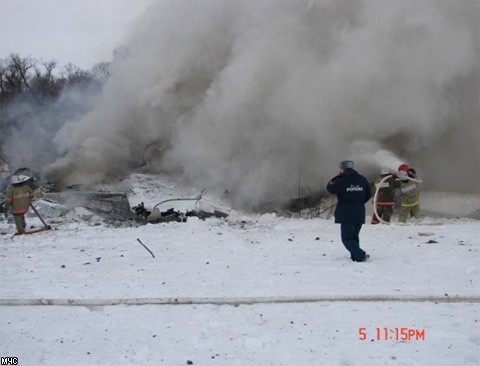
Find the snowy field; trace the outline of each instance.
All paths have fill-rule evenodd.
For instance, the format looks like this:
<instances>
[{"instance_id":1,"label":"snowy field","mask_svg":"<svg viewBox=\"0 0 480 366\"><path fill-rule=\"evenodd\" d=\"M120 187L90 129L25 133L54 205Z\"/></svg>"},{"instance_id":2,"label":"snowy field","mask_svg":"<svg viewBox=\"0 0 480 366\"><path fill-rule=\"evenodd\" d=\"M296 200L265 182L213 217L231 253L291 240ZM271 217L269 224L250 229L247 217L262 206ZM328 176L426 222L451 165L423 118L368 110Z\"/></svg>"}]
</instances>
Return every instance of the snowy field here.
<instances>
[{"instance_id":1,"label":"snowy field","mask_svg":"<svg viewBox=\"0 0 480 366\"><path fill-rule=\"evenodd\" d=\"M67 218L47 219L54 229L29 236L12 237L15 225L0 220L0 247L1 288L0 296L0 357L17 357L19 365L431 365L480 365L480 226L478 221L463 219L424 219L412 225L364 225L361 234L362 247L372 256L368 263L353 263L340 241L339 226L326 219L295 219L230 211L227 219L210 218L204 221L191 217L185 222L116 227ZM131 205L153 203L175 196L193 197L199 192L156 182L152 177L137 176L126 182ZM35 217L27 217L28 224L42 226ZM151 250L153 257L137 239Z\"/></svg>"}]
</instances>

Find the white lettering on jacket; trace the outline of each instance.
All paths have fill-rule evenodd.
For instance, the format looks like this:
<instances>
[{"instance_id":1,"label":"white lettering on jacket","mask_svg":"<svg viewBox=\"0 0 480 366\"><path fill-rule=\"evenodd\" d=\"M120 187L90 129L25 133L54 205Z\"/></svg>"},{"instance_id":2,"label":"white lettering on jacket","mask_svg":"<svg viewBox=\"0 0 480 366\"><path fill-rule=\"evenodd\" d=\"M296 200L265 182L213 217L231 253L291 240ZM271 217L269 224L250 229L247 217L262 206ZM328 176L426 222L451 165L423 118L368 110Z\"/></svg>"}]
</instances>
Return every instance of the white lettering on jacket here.
<instances>
[{"instance_id":1,"label":"white lettering on jacket","mask_svg":"<svg viewBox=\"0 0 480 366\"><path fill-rule=\"evenodd\" d=\"M375 187L378 189L385 188L389 188L390 186L390 184L385 182L381 184L379 183L375 183Z\"/></svg>"},{"instance_id":2,"label":"white lettering on jacket","mask_svg":"<svg viewBox=\"0 0 480 366\"><path fill-rule=\"evenodd\" d=\"M347 193L348 192L353 191L363 191L363 187L357 186L359 185L355 186L351 185L351 186L346 188Z\"/></svg>"}]
</instances>

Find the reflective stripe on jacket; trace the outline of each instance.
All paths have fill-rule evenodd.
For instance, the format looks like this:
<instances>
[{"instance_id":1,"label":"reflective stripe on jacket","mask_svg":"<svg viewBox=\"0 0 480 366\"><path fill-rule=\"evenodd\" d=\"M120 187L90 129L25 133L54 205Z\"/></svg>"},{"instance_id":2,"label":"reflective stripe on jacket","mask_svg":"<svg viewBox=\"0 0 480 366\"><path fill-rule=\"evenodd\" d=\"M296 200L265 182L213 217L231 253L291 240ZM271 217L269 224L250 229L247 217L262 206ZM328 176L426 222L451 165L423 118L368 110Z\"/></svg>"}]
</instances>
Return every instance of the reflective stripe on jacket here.
<instances>
[{"instance_id":1,"label":"reflective stripe on jacket","mask_svg":"<svg viewBox=\"0 0 480 366\"><path fill-rule=\"evenodd\" d=\"M12 186L8 189L7 193L6 198L7 203L12 207L12 214L23 214L27 212L31 203L32 199L34 195L33 191L26 185L19 186Z\"/></svg>"},{"instance_id":2,"label":"reflective stripe on jacket","mask_svg":"<svg viewBox=\"0 0 480 366\"><path fill-rule=\"evenodd\" d=\"M415 206L419 204L419 201L417 201L415 202L410 204L406 204L402 203L401 206L404 207L411 207Z\"/></svg>"}]
</instances>

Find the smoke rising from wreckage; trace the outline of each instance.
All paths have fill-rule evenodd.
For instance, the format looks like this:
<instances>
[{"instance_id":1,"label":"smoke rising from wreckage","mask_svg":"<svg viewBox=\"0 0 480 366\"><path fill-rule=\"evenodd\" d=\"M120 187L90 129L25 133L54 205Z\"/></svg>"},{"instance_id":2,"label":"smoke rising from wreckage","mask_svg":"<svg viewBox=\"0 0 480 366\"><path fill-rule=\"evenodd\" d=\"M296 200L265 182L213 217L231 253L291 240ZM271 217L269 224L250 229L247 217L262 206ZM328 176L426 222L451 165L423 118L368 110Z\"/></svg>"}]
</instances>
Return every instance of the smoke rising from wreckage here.
<instances>
[{"instance_id":1,"label":"smoke rising from wreckage","mask_svg":"<svg viewBox=\"0 0 480 366\"><path fill-rule=\"evenodd\" d=\"M50 163L37 165L37 154L25 154L31 159L23 164L41 168L43 176L62 186L116 181L134 172L167 173L186 181L198 188L217 193L228 191L235 207L253 209L262 203L309 195L316 192L335 173L337 160L354 158L360 171L375 176L382 165L394 170L400 162L411 162L425 179L424 190L478 193L480 179L479 148L479 41L478 28L480 3L476 2L354 2L320 1L281 2L264 0L256 3L238 1L166 2L154 3L130 34L125 58L112 65L112 74L95 103L90 104L89 112L70 118L54 132L53 146L57 155ZM12 156L18 152L10 150L5 155ZM472 163L464 156L475 156ZM186 26L178 27L178 18Z\"/></svg>"}]
</instances>

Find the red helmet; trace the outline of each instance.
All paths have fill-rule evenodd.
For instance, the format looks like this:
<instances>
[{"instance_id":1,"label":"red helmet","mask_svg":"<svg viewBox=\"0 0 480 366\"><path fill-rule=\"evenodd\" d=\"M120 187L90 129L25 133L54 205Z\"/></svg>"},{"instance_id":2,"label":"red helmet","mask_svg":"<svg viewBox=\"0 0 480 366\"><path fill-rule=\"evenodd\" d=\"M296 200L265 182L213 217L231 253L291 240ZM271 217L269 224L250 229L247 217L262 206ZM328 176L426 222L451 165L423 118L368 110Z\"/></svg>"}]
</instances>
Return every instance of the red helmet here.
<instances>
[{"instance_id":1,"label":"red helmet","mask_svg":"<svg viewBox=\"0 0 480 366\"><path fill-rule=\"evenodd\" d=\"M410 169L409 165L404 163L405 164L401 164L398 168L398 171L406 171L410 170Z\"/></svg>"}]
</instances>

